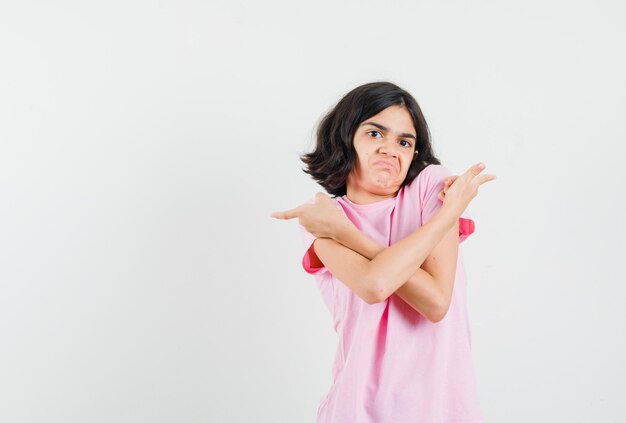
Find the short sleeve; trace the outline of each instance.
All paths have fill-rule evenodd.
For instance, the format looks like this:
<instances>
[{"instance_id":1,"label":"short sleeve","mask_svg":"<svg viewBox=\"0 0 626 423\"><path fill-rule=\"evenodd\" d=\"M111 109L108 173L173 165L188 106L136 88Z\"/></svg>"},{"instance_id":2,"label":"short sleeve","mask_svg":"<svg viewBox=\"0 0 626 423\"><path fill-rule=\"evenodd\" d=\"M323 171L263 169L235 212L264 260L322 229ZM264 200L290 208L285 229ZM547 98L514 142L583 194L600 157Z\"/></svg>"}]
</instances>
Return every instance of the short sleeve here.
<instances>
[{"instance_id":1,"label":"short sleeve","mask_svg":"<svg viewBox=\"0 0 626 423\"><path fill-rule=\"evenodd\" d=\"M459 218L459 242L461 243L475 231L475 223L468 215L464 214Z\"/></svg>"},{"instance_id":2,"label":"short sleeve","mask_svg":"<svg viewBox=\"0 0 626 423\"><path fill-rule=\"evenodd\" d=\"M314 275L320 275L328 271L316 254L313 247L313 243L317 238L305 229L302 225L298 223L299 231L305 248L301 263L304 270L308 273ZM315 197L311 197L306 203L311 204L315 202Z\"/></svg>"},{"instance_id":3,"label":"short sleeve","mask_svg":"<svg viewBox=\"0 0 626 423\"><path fill-rule=\"evenodd\" d=\"M327 269L319 259L316 254L313 247L313 243L317 238L312 234L305 229L302 225L298 224L300 232L303 242L305 246L305 251L302 260L302 267L307 273L315 275L324 273Z\"/></svg>"},{"instance_id":4,"label":"short sleeve","mask_svg":"<svg viewBox=\"0 0 626 423\"><path fill-rule=\"evenodd\" d=\"M422 225L428 222L442 208L443 202L437 197L442 190L445 184L445 179L453 174L449 169L442 165L429 165L421 172L427 172L424 176L423 194L420 198L421 202ZM466 238L474 232L475 228L474 222L465 211L459 218L459 243L463 242Z\"/></svg>"}]
</instances>

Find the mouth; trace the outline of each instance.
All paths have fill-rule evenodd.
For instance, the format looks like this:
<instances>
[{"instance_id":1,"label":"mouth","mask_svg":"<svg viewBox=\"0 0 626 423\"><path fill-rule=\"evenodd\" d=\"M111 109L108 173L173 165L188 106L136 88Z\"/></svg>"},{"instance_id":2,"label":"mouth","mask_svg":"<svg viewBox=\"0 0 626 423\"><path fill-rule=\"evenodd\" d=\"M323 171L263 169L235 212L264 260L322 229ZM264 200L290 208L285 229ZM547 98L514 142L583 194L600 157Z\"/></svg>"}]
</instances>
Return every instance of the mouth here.
<instances>
[{"instance_id":1,"label":"mouth","mask_svg":"<svg viewBox=\"0 0 626 423\"><path fill-rule=\"evenodd\" d=\"M374 163L375 166L378 166L394 170L395 171L397 171L397 168L395 164L385 161L379 161Z\"/></svg>"}]
</instances>

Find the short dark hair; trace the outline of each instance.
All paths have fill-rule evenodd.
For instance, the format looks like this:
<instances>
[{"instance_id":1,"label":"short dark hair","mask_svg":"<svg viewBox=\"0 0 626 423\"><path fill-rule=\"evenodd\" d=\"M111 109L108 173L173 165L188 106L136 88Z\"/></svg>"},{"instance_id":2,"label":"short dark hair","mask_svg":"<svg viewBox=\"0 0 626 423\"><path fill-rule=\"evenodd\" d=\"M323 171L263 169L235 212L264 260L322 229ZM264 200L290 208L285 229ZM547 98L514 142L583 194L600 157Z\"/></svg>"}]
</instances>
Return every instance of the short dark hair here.
<instances>
[{"instance_id":1,"label":"short dark hair","mask_svg":"<svg viewBox=\"0 0 626 423\"><path fill-rule=\"evenodd\" d=\"M401 186L409 184L428 164L440 164L432 149L430 132L419 105L412 95L391 82L382 81L367 83L357 87L348 93L323 117L318 126L316 134L316 145L314 151L299 156L306 166L302 170L313 178L332 196L344 196L347 190L346 181L355 163L356 153L353 144L354 134L361 123L391 106L404 106L411 116L416 132L415 147L419 153L413 158L406 177Z\"/></svg>"}]
</instances>

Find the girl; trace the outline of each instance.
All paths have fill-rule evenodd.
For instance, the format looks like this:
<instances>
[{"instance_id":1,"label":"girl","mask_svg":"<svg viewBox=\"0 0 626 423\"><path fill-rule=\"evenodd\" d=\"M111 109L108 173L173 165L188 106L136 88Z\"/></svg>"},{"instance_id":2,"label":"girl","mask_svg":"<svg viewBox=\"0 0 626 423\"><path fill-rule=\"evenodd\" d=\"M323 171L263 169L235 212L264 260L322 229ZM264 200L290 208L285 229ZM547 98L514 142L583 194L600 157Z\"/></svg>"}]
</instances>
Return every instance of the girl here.
<instances>
[{"instance_id":1,"label":"girl","mask_svg":"<svg viewBox=\"0 0 626 423\"><path fill-rule=\"evenodd\" d=\"M465 272L458 244L474 231L473 220L461 216L482 183L495 179L495 175L480 174L485 167L481 162L456 178L433 154L427 124L416 101L408 92L389 82L377 82L359 86L344 96L320 122L315 150L301 157L305 169L333 198L319 192L311 201L291 210L271 214L278 219L298 218L305 245L302 263L304 270L313 275L323 299L331 313L339 341L334 361L332 387L318 405L317 423L476 423L483 422L478 399L471 356L471 336L466 306Z\"/></svg>"}]
</instances>

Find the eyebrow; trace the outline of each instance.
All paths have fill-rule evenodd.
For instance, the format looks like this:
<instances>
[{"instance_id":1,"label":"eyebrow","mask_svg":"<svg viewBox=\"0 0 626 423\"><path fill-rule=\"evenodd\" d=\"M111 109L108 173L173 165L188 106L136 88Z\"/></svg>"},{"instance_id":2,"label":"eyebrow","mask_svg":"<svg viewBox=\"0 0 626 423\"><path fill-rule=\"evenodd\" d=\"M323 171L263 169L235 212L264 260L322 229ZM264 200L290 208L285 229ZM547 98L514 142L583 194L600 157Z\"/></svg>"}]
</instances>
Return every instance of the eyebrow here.
<instances>
[{"instance_id":1,"label":"eyebrow","mask_svg":"<svg viewBox=\"0 0 626 423\"><path fill-rule=\"evenodd\" d=\"M372 121L368 122L364 122L359 126L371 125L383 131L389 132L388 131L390 130L388 128L382 125ZM409 133L400 133L399 136L401 137L412 138L414 141L416 138L413 134Z\"/></svg>"}]
</instances>

